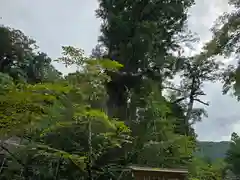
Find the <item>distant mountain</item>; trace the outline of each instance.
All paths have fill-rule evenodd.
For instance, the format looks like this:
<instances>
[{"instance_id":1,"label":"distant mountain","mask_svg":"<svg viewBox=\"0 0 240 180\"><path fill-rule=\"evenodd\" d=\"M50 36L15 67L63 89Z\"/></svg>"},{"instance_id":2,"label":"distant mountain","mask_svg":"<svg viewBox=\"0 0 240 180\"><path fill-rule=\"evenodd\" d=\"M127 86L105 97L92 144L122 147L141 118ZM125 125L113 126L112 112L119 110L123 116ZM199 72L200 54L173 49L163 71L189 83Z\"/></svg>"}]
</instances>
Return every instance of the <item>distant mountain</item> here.
<instances>
[{"instance_id":1,"label":"distant mountain","mask_svg":"<svg viewBox=\"0 0 240 180\"><path fill-rule=\"evenodd\" d=\"M225 158L226 153L229 148L230 144L230 142L226 141L219 142L201 141L199 141L198 144L198 149L196 153L196 156L209 158L211 160L221 159Z\"/></svg>"}]
</instances>

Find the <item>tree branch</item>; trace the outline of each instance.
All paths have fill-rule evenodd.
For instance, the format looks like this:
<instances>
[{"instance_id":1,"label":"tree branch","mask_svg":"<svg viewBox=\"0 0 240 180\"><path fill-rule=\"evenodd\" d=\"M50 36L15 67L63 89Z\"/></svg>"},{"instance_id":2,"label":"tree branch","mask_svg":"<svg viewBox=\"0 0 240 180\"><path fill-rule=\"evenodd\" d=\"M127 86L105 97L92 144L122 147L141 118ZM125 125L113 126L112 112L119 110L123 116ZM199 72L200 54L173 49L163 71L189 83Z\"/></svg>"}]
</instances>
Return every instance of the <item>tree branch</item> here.
<instances>
[{"instance_id":1,"label":"tree branch","mask_svg":"<svg viewBox=\"0 0 240 180\"><path fill-rule=\"evenodd\" d=\"M181 90L173 87L163 86L163 89L169 89L181 92L184 92Z\"/></svg>"},{"instance_id":2,"label":"tree branch","mask_svg":"<svg viewBox=\"0 0 240 180\"><path fill-rule=\"evenodd\" d=\"M195 95L198 96L204 96L207 95L203 92L196 92Z\"/></svg>"},{"instance_id":3,"label":"tree branch","mask_svg":"<svg viewBox=\"0 0 240 180\"><path fill-rule=\"evenodd\" d=\"M186 97L183 97L175 100L171 103L177 103L186 99L187 97L188 99L187 95Z\"/></svg>"},{"instance_id":4,"label":"tree branch","mask_svg":"<svg viewBox=\"0 0 240 180\"><path fill-rule=\"evenodd\" d=\"M209 106L209 103L204 102L199 99L194 99L194 101L196 101L207 106Z\"/></svg>"}]
</instances>

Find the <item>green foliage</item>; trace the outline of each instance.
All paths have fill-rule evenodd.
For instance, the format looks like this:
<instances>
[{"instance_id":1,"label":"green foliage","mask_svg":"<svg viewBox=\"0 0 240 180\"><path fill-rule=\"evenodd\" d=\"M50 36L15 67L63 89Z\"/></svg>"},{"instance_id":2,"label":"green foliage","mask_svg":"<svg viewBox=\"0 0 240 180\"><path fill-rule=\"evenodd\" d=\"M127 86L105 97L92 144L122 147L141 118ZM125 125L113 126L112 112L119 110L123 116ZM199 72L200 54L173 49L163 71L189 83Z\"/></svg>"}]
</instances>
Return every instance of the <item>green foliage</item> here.
<instances>
[{"instance_id":1,"label":"green foliage","mask_svg":"<svg viewBox=\"0 0 240 180\"><path fill-rule=\"evenodd\" d=\"M201 52L201 53L192 57L187 57L183 58L178 61L178 65L180 69L180 75L181 79L179 87L169 87L177 92L171 94L170 97L172 101L184 104L187 112L184 120L185 128L193 124L198 121L202 121L202 117L207 117L207 113L204 108L196 108L193 106L197 103L207 106L210 104L201 100L202 96L206 95L204 91L204 83L209 82L214 82L218 81L221 76L221 67L222 63L218 62L213 58L209 58L205 52ZM186 130L187 134L189 130ZM173 96L178 96L176 97Z\"/></svg>"},{"instance_id":2,"label":"green foliage","mask_svg":"<svg viewBox=\"0 0 240 180\"><path fill-rule=\"evenodd\" d=\"M229 90L233 90L233 94L237 97L238 100L240 100L240 88L239 90L240 86L239 84L240 82L240 67L239 65L236 69L236 67L232 65L229 65L223 73L223 84L224 82L223 89L223 93L225 94L229 92Z\"/></svg>"},{"instance_id":3,"label":"green foliage","mask_svg":"<svg viewBox=\"0 0 240 180\"><path fill-rule=\"evenodd\" d=\"M134 164L145 166L166 167L170 168L189 167L191 179L221 179L225 166L222 162L211 163L201 159L193 158L196 145L196 138L192 124L201 119L202 115L207 115L203 108L194 108L195 101L207 105L200 98L204 94L203 87L204 82L209 81L214 82L219 79L220 63L208 58L215 53L209 51L193 57L183 57L180 52L184 44L195 40L191 33L188 34L186 26L187 10L195 2L191 0L179 0L171 1L167 0L143 1L113 1L99 0L100 5L97 14L103 21L99 40L100 44L95 48L91 57L87 57L82 49L64 45L62 56L55 61L70 66L76 66L78 71L62 76L51 64L52 60L44 53L38 52L35 42L20 31L5 27L0 27L0 100L0 134L1 138L0 147L6 155L6 162L2 163L0 158L0 178L5 180L40 179L70 180L81 179L97 180L108 179L126 179L123 173L127 166ZM165 87L176 74L180 74L181 82L181 87ZM20 139L18 143L11 143L8 137ZM227 79L227 72L223 77ZM173 90L170 94L169 88Z\"/></svg>"},{"instance_id":4,"label":"green foliage","mask_svg":"<svg viewBox=\"0 0 240 180\"><path fill-rule=\"evenodd\" d=\"M199 159L195 158L190 165L190 177L188 177L192 180L222 180L224 176L223 171L224 173L225 163L222 161L217 161L213 163L209 163L203 160L204 159Z\"/></svg>"},{"instance_id":5,"label":"green foliage","mask_svg":"<svg viewBox=\"0 0 240 180\"><path fill-rule=\"evenodd\" d=\"M79 52L72 47L64 48L64 54L70 58L64 60L68 63L71 59L76 65L80 60L82 70L70 75L54 84L50 83L38 84L35 85L23 84L14 85L14 83L9 83L10 85L3 95L2 100L5 99L2 114L5 115L2 119L2 124L1 128L5 130L0 132L9 133L10 130L22 129L26 128L31 131L24 131L24 136L30 136L31 143L24 143L23 148L27 151L31 150L30 157L25 157L37 162L43 158L46 163L50 163L55 159L61 159L61 164L65 162L70 169L72 163L79 167L80 176L84 176L84 168L91 168L99 157L109 149L117 147L119 148L123 142L128 143L128 135L130 131L123 122L109 118L102 108L106 95L104 92L105 82L109 80L108 76L102 70L106 69L115 71L122 66L115 62L107 60L97 61L85 58L79 58L83 55L72 52ZM89 143L77 141L81 136L87 138ZM65 147L65 136L70 136L68 147ZM60 144L53 141L57 136ZM6 82L6 76L3 76L2 83ZM28 173L33 173L33 178L37 175L32 170ZM16 130L10 135L17 135ZM18 111L21 107L27 110ZM45 166L41 162L38 167ZM92 172L95 177L98 172ZM7 112L11 120L6 117ZM44 176L41 172L38 177ZM25 114L30 115L26 118ZM9 106L4 105L8 103Z\"/></svg>"},{"instance_id":6,"label":"green foliage","mask_svg":"<svg viewBox=\"0 0 240 180\"><path fill-rule=\"evenodd\" d=\"M239 53L239 50L236 44L239 40L238 31L239 20L238 22L239 14L239 5L237 5L236 1L229 0L229 4L235 6L234 10L228 13L225 13L218 18L212 30L214 34L214 36L212 40L207 44L206 43L206 47L209 51L210 56L211 55L215 55L222 54L228 56L235 52Z\"/></svg>"},{"instance_id":7,"label":"green foliage","mask_svg":"<svg viewBox=\"0 0 240 180\"><path fill-rule=\"evenodd\" d=\"M235 133L233 133L232 136L231 141L230 148L227 153L226 160L228 167L228 169L232 171L234 174L239 176L240 173L239 164L240 161L239 160L240 140L239 136Z\"/></svg>"},{"instance_id":8,"label":"green foliage","mask_svg":"<svg viewBox=\"0 0 240 180\"><path fill-rule=\"evenodd\" d=\"M147 104L146 109L141 112L138 126L133 129L137 128L137 132L141 129L142 131L138 132L138 139L142 145L142 149L136 148L140 151L138 156L139 156L138 164L146 165L150 166L159 167L177 167L186 165L189 159L191 159L192 152L194 151L194 143L191 138L183 135L175 134L174 129L174 124L177 119L173 119L167 118L167 114L171 111L168 106L164 98L156 91L156 87L153 86L148 96L144 98ZM156 154L153 157L152 154Z\"/></svg>"},{"instance_id":9,"label":"green foliage","mask_svg":"<svg viewBox=\"0 0 240 180\"><path fill-rule=\"evenodd\" d=\"M129 92L134 91L139 91L142 87L143 83L141 79L146 78L158 82L162 82L165 78L174 75L172 74L177 57L172 54L181 49L180 41L190 41L190 37L184 34L186 31L185 24L187 17L186 10L193 4L193 0L162 1L158 0L154 1L113 1L99 0L100 5L96 12L97 12L97 16L103 20L101 28L102 35L99 38L101 44L106 50L107 57L118 62L124 66L119 73L110 73L112 80L107 86L108 96L109 94L108 110L110 114L119 118L126 120L129 118L128 115L127 102L129 98ZM131 107L131 111L136 112L136 107ZM182 37L181 39L177 37Z\"/></svg>"},{"instance_id":10,"label":"green foliage","mask_svg":"<svg viewBox=\"0 0 240 180\"><path fill-rule=\"evenodd\" d=\"M34 126L35 122L45 115L47 115L47 110L50 105L56 101L59 96L63 93L67 93L69 90L69 88L60 84L38 84L34 85L26 84L17 84L17 85L13 83L13 79L7 75L1 73L0 76L2 85L0 99L1 99L0 112L1 119L0 122L0 132L1 136L10 136L13 132L13 134L26 128L31 130L31 126Z\"/></svg>"},{"instance_id":11,"label":"green foliage","mask_svg":"<svg viewBox=\"0 0 240 180\"><path fill-rule=\"evenodd\" d=\"M1 43L0 48L0 59L1 63L0 68L0 72L5 73L13 77L14 81L25 81L31 83L36 83L43 82L60 78L61 73L56 70L51 64L51 59L44 53L38 52L38 48L35 41L25 35L19 30L14 29L3 26L0 26L0 39Z\"/></svg>"},{"instance_id":12,"label":"green foliage","mask_svg":"<svg viewBox=\"0 0 240 180\"><path fill-rule=\"evenodd\" d=\"M222 55L228 58L231 56L232 57L238 61L239 51L240 50L238 45L239 41L239 6L239 1L237 0L229 0L229 4L235 8L230 12L229 13L225 13L218 18L213 28L212 29L213 35L214 35L211 41L206 44L205 48L207 51L208 58L209 57L218 55ZM234 95L238 98L239 101L240 97L239 89L240 87L240 80L239 75L240 77L239 68L240 70L239 64L234 64L234 67L233 65L229 65L226 69L222 76L222 79L224 84L223 89L223 93L227 93L230 89L234 89L233 90Z\"/></svg>"},{"instance_id":13,"label":"green foliage","mask_svg":"<svg viewBox=\"0 0 240 180\"><path fill-rule=\"evenodd\" d=\"M196 154L195 152L196 157L204 158L205 157L210 158L208 159L212 162L217 160L224 159L226 156L226 154L230 146L230 142L229 141L215 142L203 141L199 141L197 144L197 149Z\"/></svg>"}]
</instances>

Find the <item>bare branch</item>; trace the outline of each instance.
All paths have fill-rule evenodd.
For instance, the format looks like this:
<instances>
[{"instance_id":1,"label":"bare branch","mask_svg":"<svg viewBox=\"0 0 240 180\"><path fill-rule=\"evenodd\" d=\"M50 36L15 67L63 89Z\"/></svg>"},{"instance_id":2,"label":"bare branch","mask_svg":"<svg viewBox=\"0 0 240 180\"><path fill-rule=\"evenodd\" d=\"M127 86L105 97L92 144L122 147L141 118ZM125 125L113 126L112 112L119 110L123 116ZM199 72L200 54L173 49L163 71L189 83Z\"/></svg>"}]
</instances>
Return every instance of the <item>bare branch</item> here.
<instances>
[{"instance_id":1,"label":"bare branch","mask_svg":"<svg viewBox=\"0 0 240 180\"><path fill-rule=\"evenodd\" d=\"M163 89L169 89L181 92L185 92L183 90L172 87L164 86Z\"/></svg>"},{"instance_id":2,"label":"bare branch","mask_svg":"<svg viewBox=\"0 0 240 180\"><path fill-rule=\"evenodd\" d=\"M194 101L196 101L207 106L209 106L209 103L204 102L199 99L194 99Z\"/></svg>"},{"instance_id":3,"label":"bare branch","mask_svg":"<svg viewBox=\"0 0 240 180\"><path fill-rule=\"evenodd\" d=\"M183 97L175 100L171 103L179 103L179 102L184 100L188 98L188 96L185 96L187 97Z\"/></svg>"}]
</instances>

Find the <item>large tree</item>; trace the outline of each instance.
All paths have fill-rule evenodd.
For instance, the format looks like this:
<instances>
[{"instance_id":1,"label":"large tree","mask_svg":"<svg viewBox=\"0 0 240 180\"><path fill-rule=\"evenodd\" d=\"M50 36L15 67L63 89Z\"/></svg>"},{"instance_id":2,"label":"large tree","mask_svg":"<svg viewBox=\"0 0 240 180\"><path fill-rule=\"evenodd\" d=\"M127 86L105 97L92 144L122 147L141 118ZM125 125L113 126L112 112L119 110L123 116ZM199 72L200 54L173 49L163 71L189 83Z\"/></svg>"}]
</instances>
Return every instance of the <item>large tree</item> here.
<instances>
[{"instance_id":1,"label":"large tree","mask_svg":"<svg viewBox=\"0 0 240 180\"><path fill-rule=\"evenodd\" d=\"M51 59L44 53L38 52L38 48L35 41L24 34L22 31L3 26L0 26L0 39L1 43L0 48L0 72L9 74L16 81L26 81L30 83L35 83L52 80L60 77L60 73L51 65Z\"/></svg>"},{"instance_id":2,"label":"large tree","mask_svg":"<svg viewBox=\"0 0 240 180\"><path fill-rule=\"evenodd\" d=\"M169 73L166 69L172 68L172 51L176 52L180 48L177 36L183 33L187 17L187 9L193 4L194 0L185 0L167 1L157 0L151 1L147 0L127 1L100 0L100 5L96 15L103 20L101 28L102 34L99 39L106 49L106 56L119 62L124 66L118 74L115 73L111 74L112 80L108 85L108 93L110 97L108 106L110 114L118 117L120 116L125 119L127 119L127 101L129 98L129 92L132 88L138 91L141 85L141 80L145 77L153 79L157 81L163 81L163 75ZM118 113L114 110L118 109Z\"/></svg>"},{"instance_id":3,"label":"large tree","mask_svg":"<svg viewBox=\"0 0 240 180\"><path fill-rule=\"evenodd\" d=\"M211 56L222 55L228 58L230 57L234 59L235 62L239 61L238 60L240 50L239 46L240 38L239 29L240 21L239 23L240 13L240 1L238 0L229 0L228 3L233 7L232 11L225 13L222 15L217 19L215 24L212 29L213 34L213 38L210 42L206 44L205 49L209 52L207 53L209 57ZM240 97L239 90L240 84L239 86L240 80L240 68L239 64L235 63L230 65L229 65L225 72L223 74L223 80L224 84L223 88L223 92L226 93L232 88L233 88L235 94L239 99Z\"/></svg>"},{"instance_id":4,"label":"large tree","mask_svg":"<svg viewBox=\"0 0 240 180\"><path fill-rule=\"evenodd\" d=\"M182 117L185 118L183 110L180 104L168 102L162 95L163 87L163 81L173 77L178 68L178 59L182 58L178 52L182 51L181 45L194 39L191 35L187 34L186 22L187 18L187 10L195 2L192 0L178 1L166 1L158 0L152 1L146 0L140 1L114 1L100 0L100 6L96 13L103 21L101 28L102 33L99 39L100 43L93 51L93 55L98 58L101 54L124 65L118 73L108 73L111 77L112 81L107 84L107 88L109 97L108 104L108 115L119 118L125 121L132 131L134 142L132 146L123 147L124 152L118 152L118 156L122 156L120 163L125 166L130 163L134 163L160 166L167 167L174 166L171 162L176 161L176 165L185 164L185 160L191 158L191 142L188 138L182 136L178 139L179 134L174 134L179 131L176 126ZM153 152L162 151L154 160L145 154L151 151ZM179 144L184 144L185 148L179 149L171 146L172 143ZM170 109L174 107L178 110L178 114ZM165 159L162 158L165 153ZM157 106L156 100L159 101ZM181 154L181 158L177 157Z\"/></svg>"},{"instance_id":5,"label":"large tree","mask_svg":"<svg viewBox=\"0 0 240 180\"><path fill-rule=\"evenodd\" d=\"M240 138L237 133L232 133L231 140L230 148L229 149L226 155L227 168L232 172L239 177L240 173L240 167L239 169L240 161L240 157L239 159L240 152L239 154L240 146Z\"/></svg>"},{"instance_id":6,"label":"large tree","mask_svg":"<svg viewBox=\"0 0 240 180\"><path fill-rule=\"evenodd\" d=\"M217 61L213 58L208 57L205 51L192 57L187 57L180 59L179 63L178 63L181 70L179 71L180 79L180 86L174 85L170 85L164 88L172 90L169 94L172 103L175 104L179 103L182 104L186 111L185 116L183 119L182 124L185 130L184 132L189 135L191 125L198 121L201 121L203 116L207 116L207 113L204 108L195 107L196 103L207 106L210 104L201 100L201 97L207 95L204 91L204 83L209 82L215 82L219 80L221 73L221 68L222 62Z\"/></svg>"}]
</instances>

